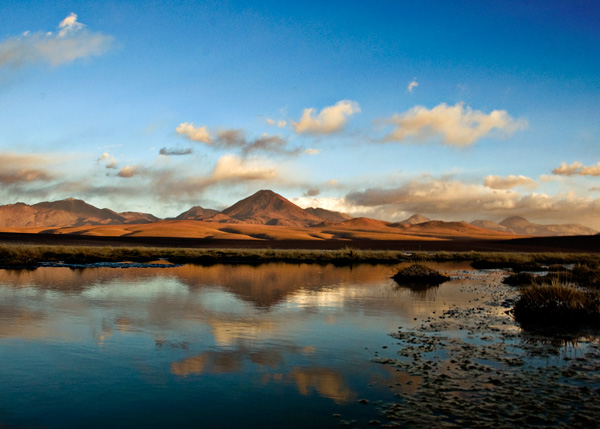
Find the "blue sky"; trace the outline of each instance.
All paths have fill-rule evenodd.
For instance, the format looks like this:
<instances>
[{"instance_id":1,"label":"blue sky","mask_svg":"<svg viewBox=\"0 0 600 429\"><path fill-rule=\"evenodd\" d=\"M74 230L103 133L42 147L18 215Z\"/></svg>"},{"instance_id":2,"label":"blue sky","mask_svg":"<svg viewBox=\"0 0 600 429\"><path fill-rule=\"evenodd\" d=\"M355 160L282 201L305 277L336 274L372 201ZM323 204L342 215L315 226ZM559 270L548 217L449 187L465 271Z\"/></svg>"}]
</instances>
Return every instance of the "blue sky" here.
<instances>
[{"instance_id":1,"label":"blue sky","mask_svg":"<svg viewBox=\"0 0 600 429\"><path fill-rule=\"evenodd\" d=\"M34 202L72 197L119 211L141 211L172 217L194 205L222 209L260 189L272 189L302 206L317 206L388 220L401 220L415 213L446 220L502 219L517 214L542 223L578 222L600 229L600 4L595 1L410 2L394 1L297 2L259 1L203 2L199 1L155 2L6 1L0 5L0 183L0 203Z\"/></svg>"}]
</instances>

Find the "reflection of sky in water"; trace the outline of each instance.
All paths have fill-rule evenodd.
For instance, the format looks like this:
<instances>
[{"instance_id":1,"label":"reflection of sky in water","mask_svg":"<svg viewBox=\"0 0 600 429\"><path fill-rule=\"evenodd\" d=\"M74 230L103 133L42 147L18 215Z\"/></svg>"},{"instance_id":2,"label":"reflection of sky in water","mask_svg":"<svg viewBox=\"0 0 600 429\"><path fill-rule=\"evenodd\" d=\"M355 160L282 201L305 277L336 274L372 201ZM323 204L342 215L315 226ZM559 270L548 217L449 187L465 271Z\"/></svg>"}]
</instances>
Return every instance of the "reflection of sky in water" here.
<instances>
[{"instance_id":1,"label":"reflection of sky in water","mask_svg":"<svg viewBox=\"0 0 600 429\"><path fill-rule=\"evenodd\" d=\"M90 420L99 426L164 425L189 425L201 418L207 427L221 424L244 427L330 427L334 411L360 419L367 410L356 405L357 400L406 376L370 362L376 351L382 357L387 351L381 347L395 342L386 334L458 303L466 303L475 296L472 292L456 293L466 281L446 284L422 294L395 286L390 267L345 267L271 264L259 267L243 266L184 267L169 269L84 269L43 268L33 271L0 271L0 385L0 425L89 425Z\"/></svg>"}]
</instances>

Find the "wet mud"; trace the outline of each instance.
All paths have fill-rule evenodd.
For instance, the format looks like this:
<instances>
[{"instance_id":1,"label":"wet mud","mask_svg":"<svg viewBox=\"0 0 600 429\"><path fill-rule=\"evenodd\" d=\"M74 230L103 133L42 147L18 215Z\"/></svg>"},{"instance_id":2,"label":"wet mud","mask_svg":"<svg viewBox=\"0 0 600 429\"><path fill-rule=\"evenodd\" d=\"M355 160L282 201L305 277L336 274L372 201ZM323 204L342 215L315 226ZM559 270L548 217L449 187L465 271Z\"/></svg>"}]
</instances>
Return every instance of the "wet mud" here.
<instances>
[{"instance_id":1,"label":"wet mud","mask_svg":"<svg viewBox=\"0 0 600 429\"><path fill-rule=\"evenodd\" d=\"M381 402L377 408L378 418L371 423L382 427L495 427L598 427L600 412L600 343L597 332L551 332L522 330L510 313L519 291L501 283L507 273L502 271L478 271L469 273L447 273L454 277L458 276L480 278L480 285L460 286L480 294L480 298L473 299L469 306L455 305L443 312L415 322L415 326L399 327L398 331L390 334L396 341L390 353L372 358L373 363L384 365L395 373L396 382L389 387L395 399Z\"/></svg>"}]
</instances>

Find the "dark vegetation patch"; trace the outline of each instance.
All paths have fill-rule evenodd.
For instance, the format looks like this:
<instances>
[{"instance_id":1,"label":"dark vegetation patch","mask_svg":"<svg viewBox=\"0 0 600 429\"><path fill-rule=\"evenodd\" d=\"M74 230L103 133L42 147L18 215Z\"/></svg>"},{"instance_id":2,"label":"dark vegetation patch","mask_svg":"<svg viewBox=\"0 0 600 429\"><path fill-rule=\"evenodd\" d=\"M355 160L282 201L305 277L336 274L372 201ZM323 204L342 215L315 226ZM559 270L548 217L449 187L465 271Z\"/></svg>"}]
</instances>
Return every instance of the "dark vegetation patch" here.
<instances>
[{"instance_id":1,"label":"dark vegetation patch","mask_svg":"<svg viewBox=\"0 0 600 429\"><path fill-rule=\"evenodd\" d=\"M392 278L399 284L405 286L411 286L415 287L424 286L437 286L446 281L450 280L450 277L444 275L439 272L421 264L415 264L400 270Z\"/></svg>"},{"instance_id":2,"label":"dark vegetation patch","mask_svg":"<svg viewBox=\"0 0 600 429\"><path fill-rule=\"evenodd\" d=\"M90 246L68 245L6 244L0 246L0 268L35 268L42 262L90 263L103 262L147 262L164 259L173 263L207 265L219 263L234 263L257 264L272 262L303 263L350 265L361 263L384 264L397 264L401 262L427 262L470 261L475 268L493 268L512 269L516 272L534 267L534 262L546 269L554 265L564 267L565 264L577 264L592 267L600 265L600 254L566 253L513 253L491 252L449 252L445 251L429 252L409 252L401 250L379 250L359 249L348 247L337 249L288 249L240 248L230 249L224 248L154 247ZM584 273L588 278L600 285L599 276L591 273Z\"/></svg>"},{"instance_id":3,"label":"dark vegetation patch","mask_svg":"<svg viewBox=\"0 0 600 429\"><path fill-rule=\"evenodd\" d=\"M600 325L600 292L596 290L583 289L570 284L555 282L551 284L536 284L526 287L521 290L519 299L515 302L514 313L515 319L520 323L526 325L536 325L548 328L583 325Z\"/></svg>"}]
</instances>

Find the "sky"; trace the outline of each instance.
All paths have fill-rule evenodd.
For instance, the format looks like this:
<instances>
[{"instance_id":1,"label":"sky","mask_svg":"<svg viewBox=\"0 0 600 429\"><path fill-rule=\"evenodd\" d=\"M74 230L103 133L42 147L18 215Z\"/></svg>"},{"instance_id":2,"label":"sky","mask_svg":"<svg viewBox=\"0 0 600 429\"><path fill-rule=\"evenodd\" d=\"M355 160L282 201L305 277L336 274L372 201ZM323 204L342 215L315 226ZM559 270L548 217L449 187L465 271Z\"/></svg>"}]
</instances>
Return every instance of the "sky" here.
<instances>
[{"instance_id":1,"label":"sky","mask_svg":"<svg viewBox=\"0 0 600 429\"><path fill-rule=\"evenodd\" d=\"M195 205L221 210L262 189L271 189L302 207L316 206L389 221L400 221L416 213L435 219L472 221L478 219L497 221L517 215L539 223L579 223L600 229L600 2L592 0L494 1L191 1L1 1L0 10L0 204L29 203L75 198L112 210L149 212L160 217L175 216Z\"/></svg>"}]
</instances>

